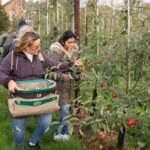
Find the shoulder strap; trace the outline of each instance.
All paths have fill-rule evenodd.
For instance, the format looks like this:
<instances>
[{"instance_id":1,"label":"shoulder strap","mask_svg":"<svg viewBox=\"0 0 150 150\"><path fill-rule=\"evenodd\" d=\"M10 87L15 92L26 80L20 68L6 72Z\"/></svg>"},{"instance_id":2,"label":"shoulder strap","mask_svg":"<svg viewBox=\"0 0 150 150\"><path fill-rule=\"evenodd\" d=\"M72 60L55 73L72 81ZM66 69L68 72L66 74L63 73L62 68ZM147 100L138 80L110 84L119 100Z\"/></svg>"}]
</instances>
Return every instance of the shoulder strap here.
<instances>
[{"instance_id":1,"label":"shoulder strap","mask_svg":"<svg viewBox=\"0 0 150 150\"><path fill-rule=\"evenodd\" d=\"M18 58L16 54L16 51L13 50L11 54L11 73L15 78L17 75L17 68Z\"/></svg>"},{"instance_id":2,"label":"shoulder strap","mask_svg":"<svg viewBox=\"0 0 150 150\"><path fill-rule=\"evenodd\" d=\"M40 61L43 61L44 63L44 58L41 52L39 52L38 56Z\"/></svg>"},{"instance_id":3,"label":"shoulder strap","mask_svg":"<svg viewBox=\"0 0 150 150\"><path fill-rule=\"evenodd\" d=\"M39 52L38 57L42 64L45 71L46 66L45 61L45 60L41 52Z\"/></svg>"}]
</instances>

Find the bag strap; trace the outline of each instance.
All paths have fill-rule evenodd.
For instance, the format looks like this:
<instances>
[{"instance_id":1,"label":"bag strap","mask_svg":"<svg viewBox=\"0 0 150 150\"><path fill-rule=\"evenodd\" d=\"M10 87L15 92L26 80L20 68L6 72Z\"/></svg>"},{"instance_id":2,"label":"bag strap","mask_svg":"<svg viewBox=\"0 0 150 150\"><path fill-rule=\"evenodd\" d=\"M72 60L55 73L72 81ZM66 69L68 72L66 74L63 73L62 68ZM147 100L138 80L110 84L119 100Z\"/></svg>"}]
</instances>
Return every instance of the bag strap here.
<instances>
[{"instance_id":1,"label":"bag strap","mask_svg":"<svg viewBox=\"0 0 150 150\"><path fill-rule=\"evenodd\" d=\"M38 57L43 66L44 70L46 69L45 59L44 58L41 52L39 52L38 55Z\"/></svg>"},{"instance_id":2,"label":"bag strap","mask_svg":"<svg viewBox=\"0 0 150 150\"><path fill-rule=\"evenodd\" d=\"M17 77L17 70L18 58L16 54L16 51L12 51L11 55L12 53L11 58L11 73L15 79L16 75Z\"/></svg>"}]
</instances>

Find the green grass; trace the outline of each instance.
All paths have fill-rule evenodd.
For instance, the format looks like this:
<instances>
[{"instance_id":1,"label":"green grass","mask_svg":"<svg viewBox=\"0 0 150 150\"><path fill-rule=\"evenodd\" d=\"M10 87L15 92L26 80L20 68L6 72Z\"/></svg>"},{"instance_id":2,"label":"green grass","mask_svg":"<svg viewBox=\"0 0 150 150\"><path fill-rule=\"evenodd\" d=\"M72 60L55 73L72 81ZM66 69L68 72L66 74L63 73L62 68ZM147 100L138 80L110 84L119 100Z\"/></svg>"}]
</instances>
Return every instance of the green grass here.
<instances>
[{"instance_id":1,"label":"green grass","mask_svg":"<svg viewBox=\"0 0 150 150\"><path fill-rule=\"evenodd\" d=\"M0 108L1 112L0 119L1 120L0 127L0 149L3 150L17 150L15 147L12 132L12 125L8 110L7 103L8 97L7 90L0 86ZM52 125L49 130L43 137L40 142L40 144L42 148L42 150L78 150L82 150L82 145L81 140L77 137L73 135L69 141L64 141L66 142L60 141L58 142L54 141L53 137L55 129L55 125ZM36 119L35 121L34 117L29 117L28 120L26 134L25 142L26 144L29 140L33 132L34 128L36 124ZM54 113L53 116L53 121L57 121L58 115ZM22 149L24 150L28 150L28 147L26 146Z\"/></svg>"}]
</instances>

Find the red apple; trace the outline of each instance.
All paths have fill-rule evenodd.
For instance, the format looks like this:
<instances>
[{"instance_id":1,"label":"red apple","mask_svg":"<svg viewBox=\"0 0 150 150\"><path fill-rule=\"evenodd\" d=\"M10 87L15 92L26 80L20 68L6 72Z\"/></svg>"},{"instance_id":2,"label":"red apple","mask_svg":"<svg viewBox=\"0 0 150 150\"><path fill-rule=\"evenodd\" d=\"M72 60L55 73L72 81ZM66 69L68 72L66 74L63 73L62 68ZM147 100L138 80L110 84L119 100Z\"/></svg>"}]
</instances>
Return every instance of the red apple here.
<instances>
[{"instance_id":1,"label":"red apple","mask_svg":"<svg viewBox=\"0 0 150 150\"><path fill-rule=\"evenodd\" d=\"M112 98L117 98L117 95L114 91L112 94Z\"/></svg>"},{"instance_id":2,"label":"red apple","mask_svg":"<svg viewBox=\"0 0 150 150\"><path fill-rule=\"evenodd\" d=\"M105 82L101 84L101 88L104 89L108 86L107 82Z\"/></svg>"},{"instance_id":3,"label":"red apple","mask_svg":"<svg viewBox=\"0 0 150 150\"><path fill-rule=\"evenodd\" d=\"M88 92L84 92L83 96L84 94L84 96L88 96Z\"/></svg>"},{"instance_id":4,"label":"red apple","mask_svg":"<svg viewBox=\"0 0 150 150\"><path fill-rule=\"evenodd\" d=\"M128 126L130 127L131 126L135 125L137 122L138 121L134 119L132 120L128 120L127 125Z\"/></svg>"},{"instance_id":5,"label":"red apple","mask_svg":"<svg viewBox=\"0 0 150 150\"><path fill-rule=\"evenodd\" d=\"M84 66L82 66L82 70L83 72L86 71L86 67Z\"/></svg>"},{"instance_id":6,"label":"red apple","mask_svg":"<svg viewBox=\"0 0 150 150\"><path fill-rule=\"evenodd\" d=\"M106 134L103 134L101 135L103 139L106 139Z\"/></svg>"},{"instance_id":7,"label":"red apple","mask_svg":"<svg viewBox=\"0 0 150 150\"><path fill-rule=\"evenodd\" d=\"M103 134L103 132L99 131L98 132L98 136L102 136Z\"/></svg>"}]
</instances>

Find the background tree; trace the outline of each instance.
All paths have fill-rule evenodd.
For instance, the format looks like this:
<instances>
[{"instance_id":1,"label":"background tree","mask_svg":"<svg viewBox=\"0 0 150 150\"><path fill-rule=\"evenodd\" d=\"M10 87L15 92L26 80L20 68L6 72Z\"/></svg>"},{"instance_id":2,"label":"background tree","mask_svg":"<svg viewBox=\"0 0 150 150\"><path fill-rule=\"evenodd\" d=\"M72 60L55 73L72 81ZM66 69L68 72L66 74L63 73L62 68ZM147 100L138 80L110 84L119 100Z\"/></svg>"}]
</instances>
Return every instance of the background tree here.
<instances>
[{"instance_id":1,"label":"background tree","mask_svg":"<svg viewBox=\"0 0 150 150\"><path fill-rule=\"evenodd\" d=\"M0 33L1 35L2 31L4 31L8 29L9 25L10 24L9 19L6 13L3 9L1 5L0 6Z\"/></svg>"}]
</instances>

